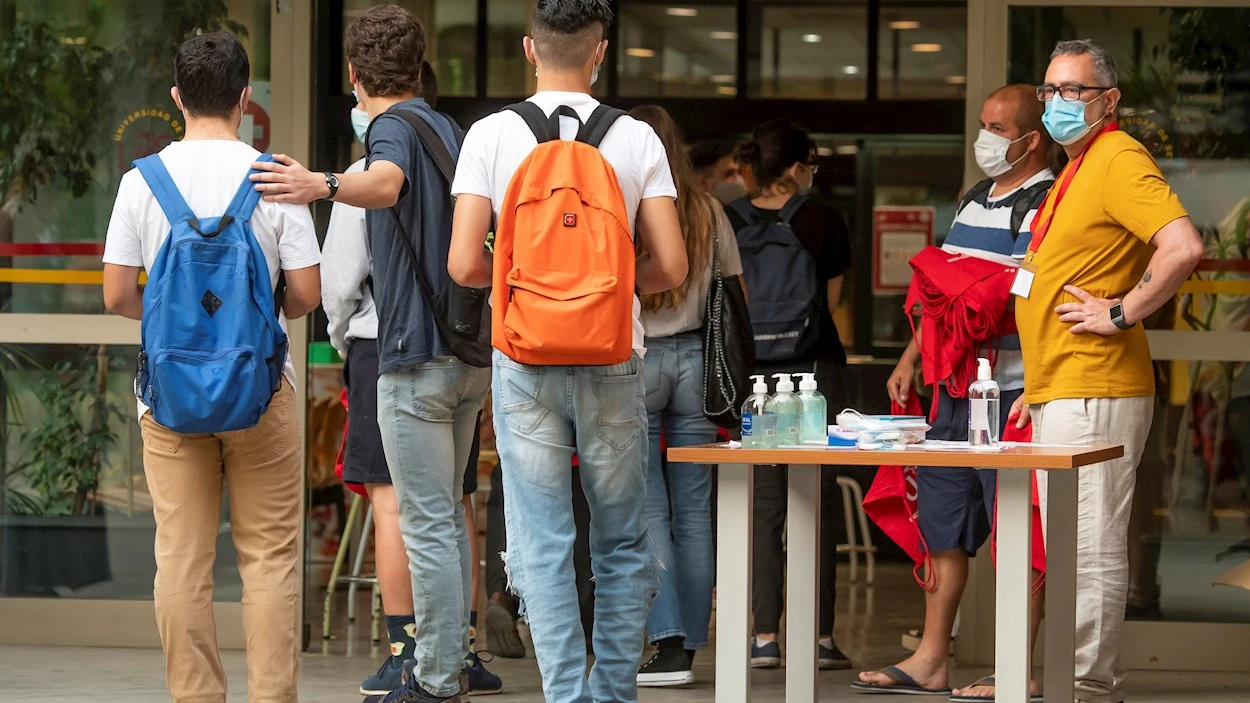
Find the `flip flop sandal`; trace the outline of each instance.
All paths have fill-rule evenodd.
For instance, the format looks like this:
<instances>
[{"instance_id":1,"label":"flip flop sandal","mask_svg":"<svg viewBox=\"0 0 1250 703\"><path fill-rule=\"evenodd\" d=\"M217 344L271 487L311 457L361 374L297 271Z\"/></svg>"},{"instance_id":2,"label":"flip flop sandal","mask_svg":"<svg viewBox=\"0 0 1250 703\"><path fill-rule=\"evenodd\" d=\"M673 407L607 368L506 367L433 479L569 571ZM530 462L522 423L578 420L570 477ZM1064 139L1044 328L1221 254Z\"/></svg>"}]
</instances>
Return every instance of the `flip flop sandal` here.
<instances>
[{"instance_id":1,"label":"flip flop sandal","mask_svg":"<svg viewBox=\"0 0 1250 703\"><path fill-rule=\"evenodd\" d=\"M996 700L993 693L987 696L952 695L949 700L953 703L983 703ZM969 685L968 688L981 687L995 687L995 676L987 676ZM1030 703L1044 703L1044 696L1040 693L1035 695L1030 695Z\"/></svg>"},{"instance_id":2,"label":"flip flop sandal","mask_svg":"<svg viewBox=\"0 0 1250 703\"><path fill-rule=\"evenodd\" d=\"M889 685L883 685L856 681L851 683L852 690L858 693L867 694L900 695L933 696L948 696L952 693L950 688L938 689L931 689L925 688L909 675L896 666L889 666L877 672L886 676L896 683Z\"/></svg>"}]
</instances>

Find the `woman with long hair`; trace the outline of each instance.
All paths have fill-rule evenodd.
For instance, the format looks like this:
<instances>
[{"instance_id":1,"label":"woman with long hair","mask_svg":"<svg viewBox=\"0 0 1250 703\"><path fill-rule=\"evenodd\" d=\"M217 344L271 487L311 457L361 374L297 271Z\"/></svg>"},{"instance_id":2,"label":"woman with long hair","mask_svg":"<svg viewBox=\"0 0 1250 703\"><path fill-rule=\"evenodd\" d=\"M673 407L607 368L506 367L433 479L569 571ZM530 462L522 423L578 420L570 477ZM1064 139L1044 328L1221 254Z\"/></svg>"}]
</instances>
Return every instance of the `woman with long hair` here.
<instances>
[{"instance_id":1,"label":"woman with long hair","mask_svg":"<svg viewBox=\"0 0 1250 703\"><path fill-rule=\"evenodd\" d=\"M750 139L740 145L736 155L749 195L730 204L728 213L737 233L756 341L757 371L767 377L777 373L815 373L820 391L827 396L830 418L845 405L840 373L847 360L833 318L840 301L843 276L850 264L849 231L839 211L811 195L819 165L815 145L807 132L788 120L776 119L756 127ZM756 466L754 482L754 636L750 665L759 668L778 667L782 658L777 636L783 604L783 535L787 504L787 480L785 466ZM842 506L836 498L836 467L822 468L819 609L817 614L791 612L791 617L818 617L819 663L822 669L850 669L851 663L833 641L836 542L833 527Z\"/></svg>"},{"instance_id":2,"label":"woman with long hair","mask_svg":"<svg viewBox=\"0 0 1250 703\"><path fill-rule=\"evenodd\" d=\"M677 208L689 263L689 276L679 288L641 298L646 353L644 363L650 446L648 465L646 517L655 555L662 564L659 592L646 620L650 640L658 650L638 671L639 686L669 686L693 683L692 662L696 651L707 647L714 580L714 559L711 511L711 468L706 465L675 463L664 465L660 449L661 431L670 446L685 446L715 442L716 428L703 414L703 372L702 329L712 270L713 248L724 276L740 275L741 266L732 228L719 202L698 190L695 175L677 127L667 112L658 106L637 107L630 115L653 126L665 147L678 194Z\"/></svg>"}]
</instances>

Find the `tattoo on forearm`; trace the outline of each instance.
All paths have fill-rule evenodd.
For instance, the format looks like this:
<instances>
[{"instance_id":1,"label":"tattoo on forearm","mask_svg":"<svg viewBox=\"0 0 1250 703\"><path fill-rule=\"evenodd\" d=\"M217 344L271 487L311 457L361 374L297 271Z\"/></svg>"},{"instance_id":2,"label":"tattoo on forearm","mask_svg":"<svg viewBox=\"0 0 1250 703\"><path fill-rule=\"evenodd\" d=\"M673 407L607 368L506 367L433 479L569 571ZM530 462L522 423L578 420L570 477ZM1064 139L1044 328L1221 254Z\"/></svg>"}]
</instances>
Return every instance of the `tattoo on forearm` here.
<instances>
[{"instance_id":1,"label":"tattoo on forearm","mask_svg":"<svg viewBox=\"0 0 1250 703\"><path fill-rule=\"evenodd\" d=\"M1142 279L1137 288L1140 289L1144 289L1145 285L1151 281L1152 277L1152 270L1147 270L1143 276Z\"/></svg>"}]
</instances>

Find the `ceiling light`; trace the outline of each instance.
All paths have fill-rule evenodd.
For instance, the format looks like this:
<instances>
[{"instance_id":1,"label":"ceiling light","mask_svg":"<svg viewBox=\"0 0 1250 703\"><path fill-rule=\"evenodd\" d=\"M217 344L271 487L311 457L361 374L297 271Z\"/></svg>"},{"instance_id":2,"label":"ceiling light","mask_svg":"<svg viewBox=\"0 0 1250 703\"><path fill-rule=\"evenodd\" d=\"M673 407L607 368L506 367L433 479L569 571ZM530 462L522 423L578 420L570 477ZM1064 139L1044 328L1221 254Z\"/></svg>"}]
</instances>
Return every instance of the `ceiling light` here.
<instances>
[{"instance_id":1,"label":"ceiling light","mask_svg":"<svg viewBox=\"0 0 1250 703\"><path fill-rule=\"evenodd\" d=\"M698 14L698 10L694 8L670 7L666 9L666 15L677 17L696 17Z\"/></svg>"},{"instance_id":2,"label":"ceiling light","mask_svg":"<svg viewBox=\"0 0 1250 703\"><path fill-rule=\"evenodd\" d=\"M709 77L711 82L721 84L735 83L735 76L732 74L714 74Z\"/></svg>"},{"instance_id":3,"label":"ceiling light","mask_svg":"<svg viewBox=\"0 0 1250 703\"><path fill-rule=\"evenodd\" d=\"M629 56L639 58L653 58L656 54L655 50L648 48L635 47L626 49L625 53Z\"/></svg>"},{"instance_id":4,"label":"ceiling light","mask_svg":"<svg viewBox=\"0 0 1250 703\"><path fill-rule=\"evenodd\" d=\"M736 96L736 88L733 86L723 86L718 86L716 91L719 95L728 96Z\"/></svg>"},{"instance_id":5,"label":"ceiling light","mask_svg":"<svg viewBox=\"0 0 1250 703\"><path fill-rule=\"evenodd\" d=\"M912 30L919 29L921 25L920 22L912 20L901 20L889 22L888 27L893 30Z\"/></svg>"},{"instance_id":6,"label":"ceiling light","mask_svg":"<svg viewBox=\"0 0 1250 703\"><path fill-rule=\"evenodd\" d=\"M942 51L942 45L937 43L918 43L911 46L911 50L916 53L936 53Z\"/></svg>"},{"instance_id":7,"label":"ceiling light","mask_svg":"<svg viewBox=\"0 0 1250 703\"><path fill-rule=\"evenodd\" d=\"M827 147L818 147L816 151L817 151L818 156L825 157L832 156L834 153L834 149Z\"/></svg>"},{"instance_id":8,"label":"ceiling light","mask_svg":"<svg viewBox=\"0 0 1250 703\"><path fill-rule=\"evenodd\" d=\"M945 78L945 83L953 85L962 85L966 84L967 80L966 76L962 75L950 75Z\"/></svg>"},{"instance_id":9,"label":"ceiling light","mask_svg":"<svg viewBox=\"0 0 1250 703\"><path fill-rule=\"evenodd\" d=\"M713 31L709 33L711 38L717 40L736 40L738 36L736 32L730 31Z\"/></svg>"},{"instance_id":10,"label":"ceiling light","mask_svg":"<svg viewBox=\"0 0 1250 703\"><path fill-rule=\"evenodd\" d=\"M858 153L858 146L853 144L848 145L840 145L835 148L835 152L839 155L854 155Z\"/></svg>"},{"instance_id":11,"label":"ceiling light","mask_svg":"<svg viewBox=\"0 0 1250 703\"><path fill-rule=\"evenodd\" d=\"M822 40L822 36L818 34L810 33L812 34L804 34L802 37L803 42L808 43L820 43Z\"/></svg>"},{"instance_id":12,"label":"ceiling light","mask_svg":"<svg viewBox=\"0 0 1250 703\"><path fill-rule=\"evenodd\" d=\"M843 74L848 75L856 75L860 72L860 68L855 65L846 65L841 68Z\"/></svg>"}]
</instances>

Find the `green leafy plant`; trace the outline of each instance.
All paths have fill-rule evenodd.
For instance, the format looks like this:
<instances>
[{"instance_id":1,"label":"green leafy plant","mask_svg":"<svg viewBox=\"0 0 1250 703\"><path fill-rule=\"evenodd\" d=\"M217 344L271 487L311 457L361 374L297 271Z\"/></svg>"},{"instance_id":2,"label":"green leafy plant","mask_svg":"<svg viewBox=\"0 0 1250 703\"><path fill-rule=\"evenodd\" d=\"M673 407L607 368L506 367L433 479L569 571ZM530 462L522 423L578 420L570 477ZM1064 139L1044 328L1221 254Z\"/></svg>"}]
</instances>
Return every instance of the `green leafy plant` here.
<instances>
[{"instance_id":1,"label":"green leafy plant","mask_svg":"<svg viewBox=\"0 0 1250 703\"><path fill-rule=\"evenodd\" d=\"M45 516L92 514L92 503L108 452L117 441L110 424L115 420L124 420L123 413L100 380L107 374L107 356L101 361L89 362L78 369L63 361L35 385L34 393L45 414L43 422L27 430L22 436L23 456L9 476L7 506L12 512Z\"/></svg>"}]
</instances>

